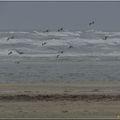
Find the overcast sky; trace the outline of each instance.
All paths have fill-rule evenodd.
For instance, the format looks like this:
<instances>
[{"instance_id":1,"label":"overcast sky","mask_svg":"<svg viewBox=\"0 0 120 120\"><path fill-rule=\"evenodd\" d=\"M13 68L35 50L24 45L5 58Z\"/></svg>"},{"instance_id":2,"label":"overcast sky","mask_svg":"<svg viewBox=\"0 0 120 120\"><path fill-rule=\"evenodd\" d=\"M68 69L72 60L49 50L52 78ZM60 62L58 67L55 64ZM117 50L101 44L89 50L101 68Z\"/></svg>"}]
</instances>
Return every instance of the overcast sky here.
<instances>
[{"instance_id":1,"label":"overcast sky","mask_svg":"<svg viewBox=\"0 0 120 120\"><path fill-rule=\"evenodd\" d=\"M43 30L47 29L55 30L59 27L63 27L67 30L82 30L93 29L107 31L120 31L120 2L0 2L0 31L16 30L21 31ZM95 20L95 24L93 26L89 27L88 25L90 21Z\"/></svg>"}]
</instances>

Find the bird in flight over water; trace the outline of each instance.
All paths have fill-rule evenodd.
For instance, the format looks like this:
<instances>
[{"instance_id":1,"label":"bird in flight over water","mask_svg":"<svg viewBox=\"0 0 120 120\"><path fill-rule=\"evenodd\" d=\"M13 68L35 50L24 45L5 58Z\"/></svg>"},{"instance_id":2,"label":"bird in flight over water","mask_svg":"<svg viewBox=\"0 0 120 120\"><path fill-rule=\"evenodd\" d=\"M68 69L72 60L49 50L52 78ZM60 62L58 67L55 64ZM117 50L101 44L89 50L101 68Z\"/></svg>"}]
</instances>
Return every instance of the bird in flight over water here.
<instances>
[{"instance_id":1,"label":"bird in flight over water","mask_svg":"<svg viewBox=\"0 0 120 120\"><path fill-rule=\"evenodd\" d=\"M93 21L89 23L89 27L90 26L96 23L94 22L96 21Z\"/></svg>"}]
</instances>

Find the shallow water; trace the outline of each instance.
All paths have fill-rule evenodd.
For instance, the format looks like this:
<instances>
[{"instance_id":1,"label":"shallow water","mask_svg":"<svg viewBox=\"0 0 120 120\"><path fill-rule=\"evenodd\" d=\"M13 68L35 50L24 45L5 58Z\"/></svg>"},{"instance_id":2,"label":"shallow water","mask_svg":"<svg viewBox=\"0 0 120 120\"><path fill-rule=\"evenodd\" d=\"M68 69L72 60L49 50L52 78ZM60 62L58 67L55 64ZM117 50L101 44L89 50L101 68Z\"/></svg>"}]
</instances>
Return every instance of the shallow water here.
<instances>
[{"instance_id":1,"label":"shallow water","mask_svg":"<svg viewBox=\"0 0 120 120\"><path fill-rule=\"evenodd\" d=\"M95 61L91 61L73 62L58 61L54 62L46 62L22 61L20 63L12 62L14 61L9 62L8 61L4 62L1 62L0 65L0 82L7 82L16 81L20 82L25 81L27 82L45 80L120 80L120 62L118 61L101 61L103 62Z\"/></svg>"}]
</instances>

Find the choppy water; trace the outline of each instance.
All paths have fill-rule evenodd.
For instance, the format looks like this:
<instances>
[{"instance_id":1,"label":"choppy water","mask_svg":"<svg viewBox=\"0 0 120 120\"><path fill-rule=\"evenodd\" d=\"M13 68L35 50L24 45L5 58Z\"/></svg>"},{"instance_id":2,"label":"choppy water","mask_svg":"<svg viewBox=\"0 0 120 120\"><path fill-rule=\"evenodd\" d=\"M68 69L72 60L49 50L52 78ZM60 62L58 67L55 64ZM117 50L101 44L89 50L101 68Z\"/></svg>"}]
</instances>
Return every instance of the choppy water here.
<instances>
[{"instance_id":1,"label":"choppy water","mask_svg":"<svg viewBox=\"0 0 120 120\"><path fill-rule=\"evenodd\" d=\"M28 81L51 80L120 80L120 32L111 32L113 33L106 32L88 31L83 33L83 32L78 31L76 32L55 32L45 33L35 32L31 33L23 32L6 32L0 33L0 82L21 81ZM104 40L104 38L106 35L108 39ZM23 52L20 54L16 51ZM57 59L57 54L59 56ZM43 45L41 44L46 43ZM63 53L60 52L63 51Z\"/></svg>"}]
</instances>

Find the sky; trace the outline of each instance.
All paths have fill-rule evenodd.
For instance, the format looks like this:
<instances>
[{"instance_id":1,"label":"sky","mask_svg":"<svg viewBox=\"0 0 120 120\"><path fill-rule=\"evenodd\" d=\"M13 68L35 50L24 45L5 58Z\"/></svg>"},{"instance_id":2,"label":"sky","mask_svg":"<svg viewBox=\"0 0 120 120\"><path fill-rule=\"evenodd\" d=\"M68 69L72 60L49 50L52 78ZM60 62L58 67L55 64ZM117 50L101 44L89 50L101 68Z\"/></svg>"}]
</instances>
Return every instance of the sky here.
<instances>
[{"instance_id":1,"label":"sky","mask_svg":"<svg viewBox=\"0 0 120 120\"><path fill-rule=\"evenodd\" d=\"M0 31L32 31L36 30L39 31L43 31L47 29L54 31L61 27L62 27L66 30L72 31L75 30L88 30L93 29L103 31L120 31L120 2L92 2L83 2L79 1L75 2L61 2L54 2L40 2L42 1L36 2L16 2L5 2L1 1L0 4ZM91 26L89 26L89 22L93 21L94 19L95 23L95 24Z\"/></svg>"}]
</instances>

